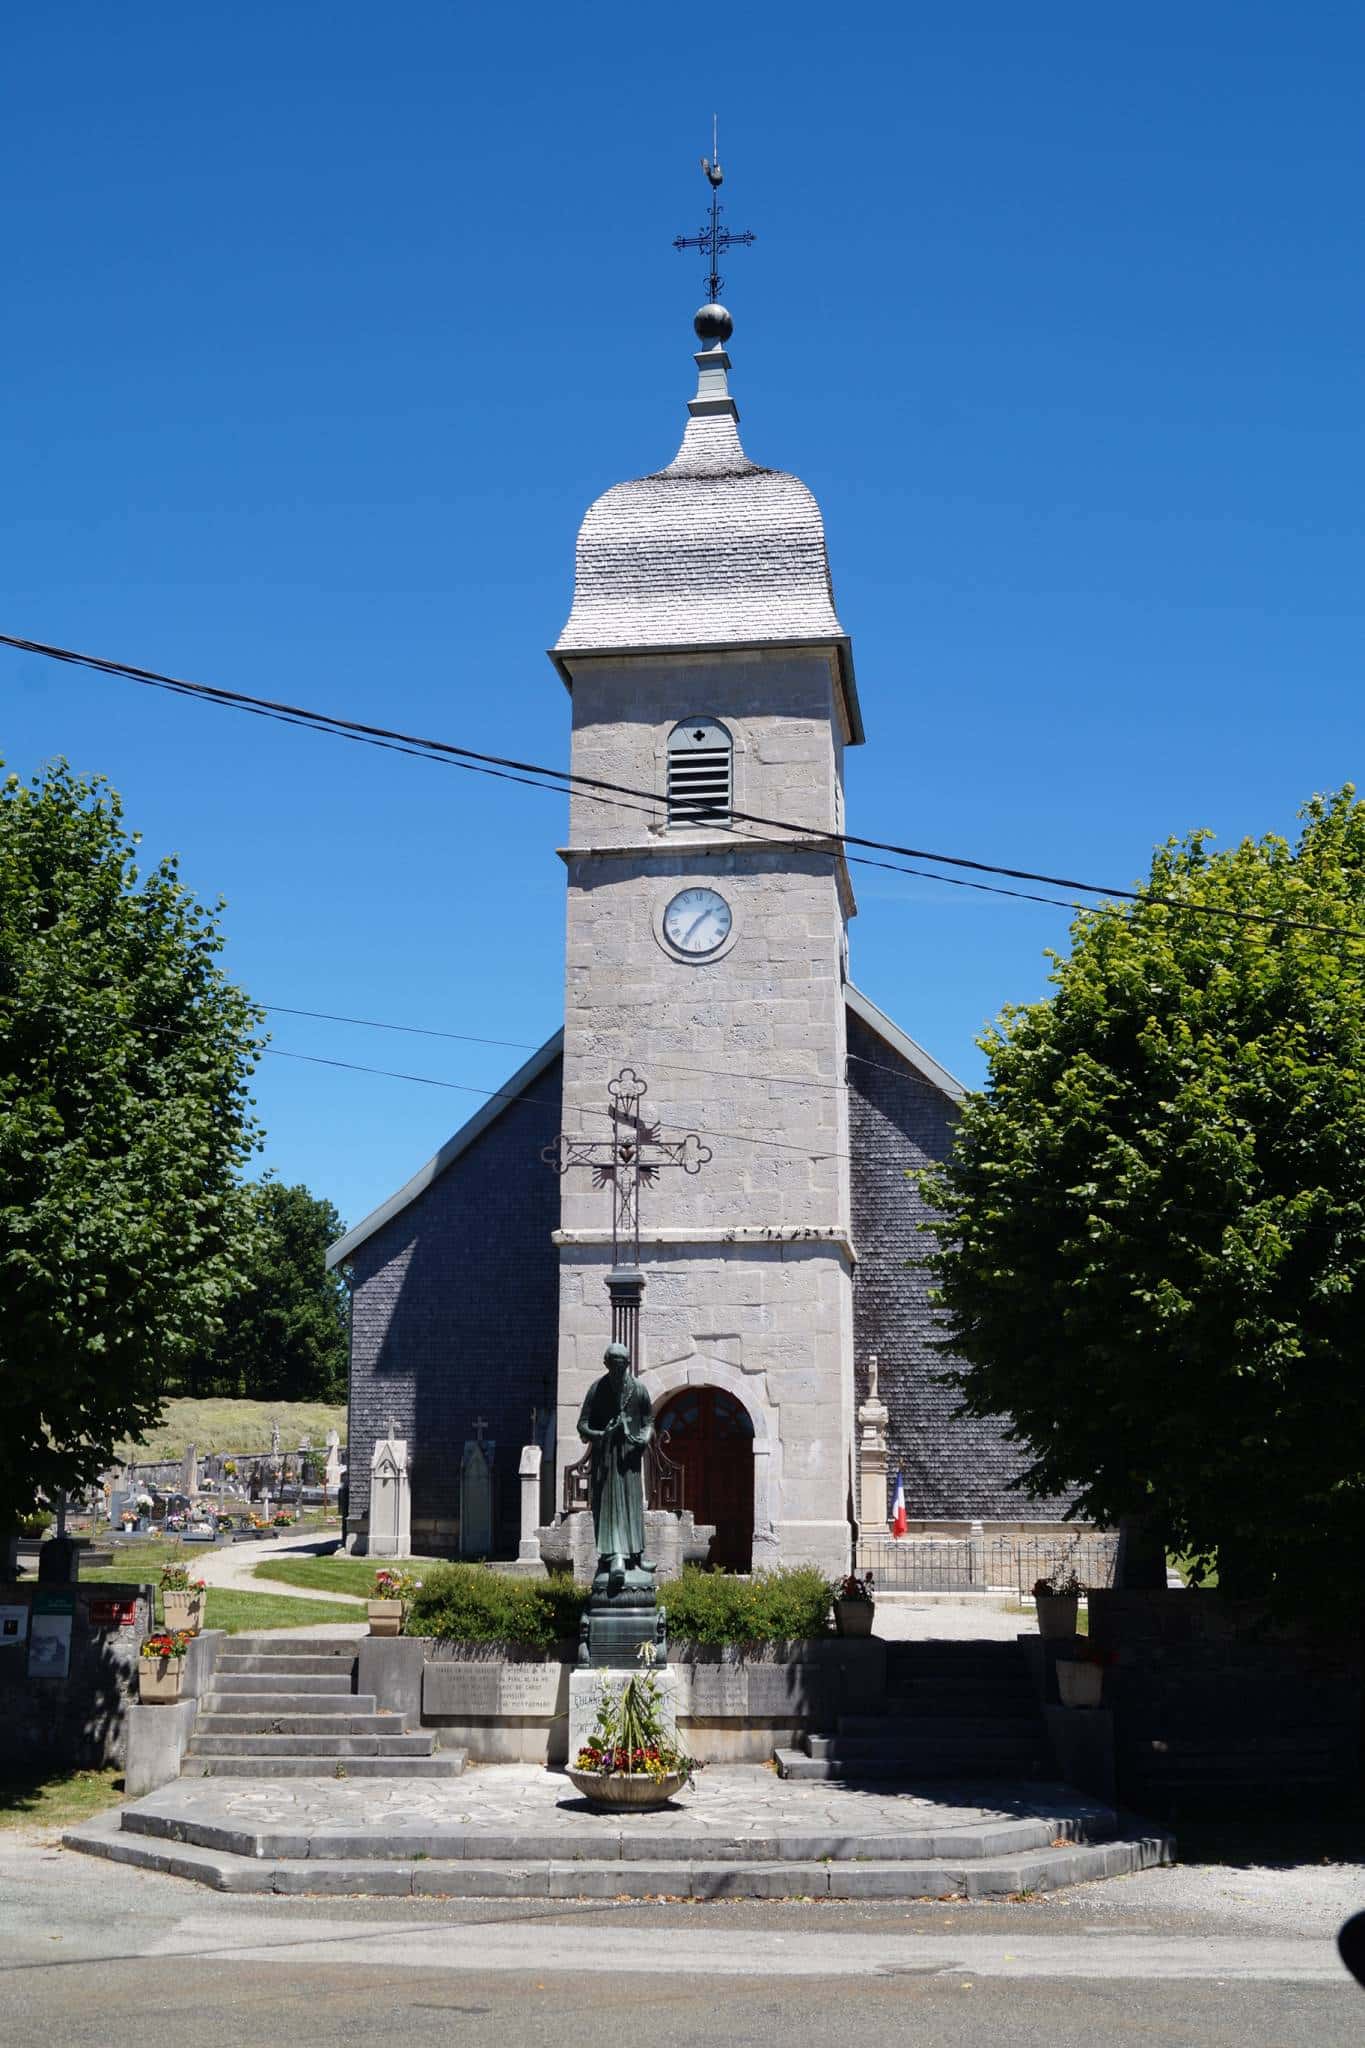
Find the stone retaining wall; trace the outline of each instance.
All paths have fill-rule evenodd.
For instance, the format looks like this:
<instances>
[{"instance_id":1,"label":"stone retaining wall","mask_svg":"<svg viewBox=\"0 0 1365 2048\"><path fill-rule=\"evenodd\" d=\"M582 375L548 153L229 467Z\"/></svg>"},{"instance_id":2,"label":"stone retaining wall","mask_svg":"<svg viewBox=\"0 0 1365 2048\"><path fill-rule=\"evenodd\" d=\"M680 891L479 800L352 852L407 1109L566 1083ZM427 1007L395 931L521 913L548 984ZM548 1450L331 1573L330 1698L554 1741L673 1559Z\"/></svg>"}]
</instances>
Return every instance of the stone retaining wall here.
<instances>
[{"instance_id":1,"label":"stone retaining wall","mask_svg":"<svg viewBox=\"0 0 1365 2048\"><path fill-rule=\"evenodd\" d=\"M137 1661L141 1640L153 1627L154 1599L152 1586L134 1582L56 1585L27 1580L0 1583L0 1607L27 1608L22 1634L0 1649L0 1764L27 1766L93 1768L122 1761L127 1714L137 1699ZM35 1598L69 1593L73 1598L69 1672L60 1678L30 1675L31 1616Z\"/></svg>"},{"instance_id":2,"label":"stone retaining wall","mask_svg":"<svg viewBox=\"0 0 1365 2048\"><path fill-rule=\"evenodd\" d=\"M555 1765L567 1761L570 1676L578 1667L569 1644L547 1654L508 1646L436 1641L431 1639L367 1637L361 1641L357 1690L376 1694L379 1707L403 1714L406 1727L435 1729L439 1746L463 1748L474 1762L522 1761ZM885 1646L877 1639L821 1638L749 1648L674 1644L669 1667L677 1682L679 1732L687 1748L703 1762L768 1761L776 1747L789 1747L800 1733L830 1727L839 1714L879 1712L885 1694Z\"/></svg>"}]
</instances>

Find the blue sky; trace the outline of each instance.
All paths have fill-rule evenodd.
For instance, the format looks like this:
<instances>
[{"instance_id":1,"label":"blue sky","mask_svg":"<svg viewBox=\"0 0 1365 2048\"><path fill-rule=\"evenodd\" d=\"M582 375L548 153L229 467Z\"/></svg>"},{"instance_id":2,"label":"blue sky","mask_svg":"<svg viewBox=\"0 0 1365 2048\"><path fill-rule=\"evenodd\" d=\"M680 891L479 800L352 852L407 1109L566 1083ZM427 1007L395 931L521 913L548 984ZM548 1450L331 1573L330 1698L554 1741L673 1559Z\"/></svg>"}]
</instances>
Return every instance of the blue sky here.
<instances>
[{"instance_id":1,"label":"blue sky","mask_svg":"<svg viewBox=\"0 0 1365 2048\"><path fill-rule=\"evenodd\" d=\"M252 0L69 5L3 11L7 304L0 350L0 629L556 764L567 760L567 699L544 653L568 612L577 522L600 489L666 462L681 436L702 264L669 246L703 217L702 155L718 105L730 224L760 237L728 263L736 389L749 454L804 476L823 504L840 613L853 636L869 743L849 760L850 828L943 850L1126 883L1168 832L1289 830L1304 797L1358 775L1363 614L1360 221L1365 19L1357 8L1016 6L498 9ZM265 724L0 651L0 755L24 775L58 753L113 780L152 853L175 850L198 893L228 898L229 969L261 1000L537 1044L560 1020L563 916L562 800ZM1040 994L1061 914L862 870L854 978L950 1067L979 1080L975 1033L1006 1002ZM267 1058L256 1089L271 1166L361 1216L413 1170L481 1098ZM278 1017L277 1047L493 1088L521 1054Z\"/></svg>"}]
</instances>

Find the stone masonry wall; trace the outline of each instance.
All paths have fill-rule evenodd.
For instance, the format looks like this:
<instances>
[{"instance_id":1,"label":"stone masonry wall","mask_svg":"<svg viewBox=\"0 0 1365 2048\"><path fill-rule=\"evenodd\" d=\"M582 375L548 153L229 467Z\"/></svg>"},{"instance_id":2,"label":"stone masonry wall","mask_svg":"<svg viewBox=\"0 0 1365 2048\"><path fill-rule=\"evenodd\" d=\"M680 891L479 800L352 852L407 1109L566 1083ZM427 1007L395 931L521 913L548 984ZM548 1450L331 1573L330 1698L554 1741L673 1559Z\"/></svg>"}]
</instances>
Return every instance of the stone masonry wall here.
<instances>
[{"instance_id":1,"label":"stone masonry wall","mask_svg":"<svg viewBox=\"0 0 1365 2048\"><path fill-rule=\"evenodd\" d=\"M695 1176L666 1165L642 1194L641 1250L649 1277L644 1316L648 1360L689 1375L733 1371L781 1433L781 1480L769 1488L779 1556L846 1568L853 1396L843 978L847 880L838 857L800 835L830 830L835 820L839 761L832 661L826 652L770 649L742 654L661 656L573 663L573 764L576 772L664 793L667 739L677 721L702 714L720 719L734 738L735 805L789 821L797 834L667 827L663 817L603 807L574 792L568 865L565 1034L565 1128L602 1135L606 1084L628 1062L647 1081L646 1114L667 1138L695 1129L712 1154ZM578 1402L601 1357L609 1215L605 1193L582 1171L566 1176L561 1224L560 1458L570 1457ZM734 913L730 939L709 958L681 960L660 936L664 908L676 892L700 884L718 888ZM760 1529L755 1555L770 1562Z\"/></svg>"},{"instance_id":2,"label":"stone masonry wall","mask_svg":"<svg viewBox=\"0 0 1365 2048\"><path fill-rule=\"evenodd\" d=\"M889 1409L889 1493L898 1469L904 1472L908 1514L914 1520L1061 1521L1066 1501L1034 1501L1009 1486L1024 1462L997 1422L953 1418L958 1398L934 1379L948 1364L930 1345L935 1320L928 1299L930 1278L915 1262L925 1258L926 1240L917 1227L931 1212L906 1172L945 1158L951 1142L953 1105L857 1016L848 1017L853 1232L859 1260L852 1287L859 1401L866 1399L868 1355L878 1354L880 1395Z\"/></svg>"},{"instance_id":3,"label":"stone masonry wall","mask_svg":"<svg viewBox=\"0 0 1365 2048\"><path fill-rule=\"evenodd\" d=\"M421 1196L358 1248L353 1259L348 1526L353 1530L368 1511L370 1452L393 1418L396 1436L408 1439L414 1552L453 1553L458 1541L459 1459L480 1415L496 1445L498 1551L515 1556L519 1513L517 1470L521 1447L528 1441L532 1406L544 1415L554 1403L557 1311L556 1261L551 1235L558 1220L559 1180L539 1155L560 1128L562 1068L557 1060Z\"/></svg>"}]
</instances>

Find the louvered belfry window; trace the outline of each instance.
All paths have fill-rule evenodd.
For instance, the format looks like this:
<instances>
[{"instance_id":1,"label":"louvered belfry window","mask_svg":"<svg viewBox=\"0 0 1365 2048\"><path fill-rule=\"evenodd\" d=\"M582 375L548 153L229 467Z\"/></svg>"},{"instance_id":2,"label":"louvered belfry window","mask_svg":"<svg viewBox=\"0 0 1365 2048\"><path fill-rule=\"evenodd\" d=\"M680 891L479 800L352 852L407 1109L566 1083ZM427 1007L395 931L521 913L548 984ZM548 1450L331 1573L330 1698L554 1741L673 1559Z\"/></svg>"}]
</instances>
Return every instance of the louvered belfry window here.
<instances>
[{"instance_id":1,"label":"louvered belfry window","mask_svg":"<svg viewBox=\"0 0 1365 2048\"><path fill-rule=\"evenodd\" d=\"M669 736L667 751L667 813L670 826L729 822L732 799L732 740L726 728L713 718L700 717L680 722Z\"/></svg>"}]
</instances>

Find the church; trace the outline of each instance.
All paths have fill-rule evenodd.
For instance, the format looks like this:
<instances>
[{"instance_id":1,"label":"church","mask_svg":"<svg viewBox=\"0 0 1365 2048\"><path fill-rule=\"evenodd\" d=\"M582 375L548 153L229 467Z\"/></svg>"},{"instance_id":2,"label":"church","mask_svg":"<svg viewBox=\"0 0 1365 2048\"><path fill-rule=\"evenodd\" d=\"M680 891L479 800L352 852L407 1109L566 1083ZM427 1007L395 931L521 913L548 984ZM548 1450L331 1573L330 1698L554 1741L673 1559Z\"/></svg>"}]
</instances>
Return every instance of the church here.
<instances>
[{"instance_id":1,"label":"church","mask_svg":"<svg viewBox=\"0 0 1365 2048\"><path fill-rule=\"evenodd\" d=\"M892 1477L902 1472L911 1529L929 1533L1056 1524L1065 1509L1009 1490L1021 1460L1000 1426L957 1418L934 1335L915 1170L945 1156L962 1086L851 980L848 937L856 898L842 847L844 750L866 743L851 642L836 610L820 507L798 478L748 459L730 386L730 314L711 303L695 316L697 380L677 453L667 466L608 490L587 512L578 535L573 606L550 656L569 700L572 785L567 846L564 1026L390 1198L330 1249L352 1287L347 1547L368 1548L370 1451L389 1433L407 1445L413 1554L517 1556L520 1452L533 1441L544 1450L546 1521L571 1498L578 1411L614 1330L607 1275L638 1267L645 1288L629 1338L655 1414L654 1504L681 1507L712 1531L710 1561L737 1571L799 1562L846 1572L862 1537L885 1537L884 1500L860 1500L859 1413L871 1393ZM477 1532L461 1524L461 1464L471 1443L490 1461L493 1499Z\"/></svg>"}]
</instances>

